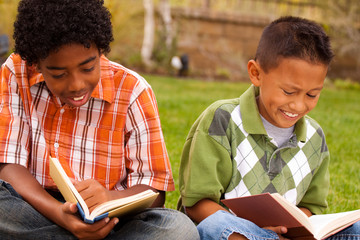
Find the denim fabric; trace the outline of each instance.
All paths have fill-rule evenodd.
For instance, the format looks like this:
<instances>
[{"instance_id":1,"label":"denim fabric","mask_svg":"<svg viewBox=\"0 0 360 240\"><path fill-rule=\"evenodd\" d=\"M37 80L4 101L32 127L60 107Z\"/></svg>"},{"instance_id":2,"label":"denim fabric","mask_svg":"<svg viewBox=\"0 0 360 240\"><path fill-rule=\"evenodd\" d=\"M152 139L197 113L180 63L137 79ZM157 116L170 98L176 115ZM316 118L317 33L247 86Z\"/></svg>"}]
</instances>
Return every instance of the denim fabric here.
<instances>
[{"instance_id":1,"label":"denim fabric","mask_svg":"<svg viewBox=\"0 0 360 240\"><path fill-rule=\"evenodd\" d=\"M279 239L276 233L270 230L264 229L259 227L255 224L245 219L240 218L233 215L227 212L223 211L217 211L217 212L208 217L201 222L197 227L200 234L200 239L207 240L211 239L218 240L226 240L233 233L238 233L244 236L248 239L252 240ZM329 238L329 240L360 240L360 222L358 222Z\"/></svg>"},{"instance_id":2,"label":"denim fabric","mask_svg":"<svg viewBox=\"0 0 360 240\"><path fill-rule=\"evenodd\" d=\"M43 240L52 239L76 239L71 233L53 223L43 216L19 196L10 184L0 180L0 239L4 240L11 239L39 239ZM199 239L198 231L193 223L187 216L180 212L174 210L162 208L156 208L154 209L148 209L136 215L120 221L106 239L160 239L177 239L181 240L185 239L194 240Z\"/></svg>"},{"instance_id":3,"label":"denim fabric","mask_svg":"<svg viewBox=\"0 0 360 240\"><path fill-rule=\"evenodd\" d=\"M231 234L235 232L240 234L252 240L277 239L279 239L276 233L270 230L264 229L259 227L255 224L245 219L240 218L233 215L225 211L218 211L211 215L199 223L197 227L200 235L200 239L213 239L226 240Z\"/></svg>"},{"instance_id":4,"label":"denim fabric","mask_svg":"<svg viewBox=\"0 0 360 240\"><path fill-rule=\"evenodd\" d=\"M326 239L331 240L360 240L360 221L358 221L358 222L334 235Z\"/></svg>"}]
</instances>

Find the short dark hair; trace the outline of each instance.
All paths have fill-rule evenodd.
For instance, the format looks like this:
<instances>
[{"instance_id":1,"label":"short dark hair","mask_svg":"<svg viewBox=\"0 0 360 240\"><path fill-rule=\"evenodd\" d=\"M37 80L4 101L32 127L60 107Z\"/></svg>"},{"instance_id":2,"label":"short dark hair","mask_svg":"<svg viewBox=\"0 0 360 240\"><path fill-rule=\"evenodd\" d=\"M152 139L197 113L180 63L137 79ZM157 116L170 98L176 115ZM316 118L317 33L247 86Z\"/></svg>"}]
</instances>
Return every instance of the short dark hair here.
<instances>
[{"instance_id":1,"label":"short dark hair","mask_svg":"<svg viewBox=\"0 0 360 240\"><path fill-rule=\"evenodd\" d=\"M260 65L262 69L266 72L271 69L277 67L281 57L288 58L295 58L302 59L315 64L321 63L327 66L330 64L334 55L331 49L329 38L321 26L313 21L297 17L287 16L278 19L269 24L264 30L261 37L257 50L255 59Z\"/></svg>"},{"instance_id":2,"label":"short dark hair","mask_svg":"<svg viewBox=\"0 0 360 240\"><path fill-rule=\"evenodd\" d=\"M40 59L44 59L48 56L50 52L57 51L61 46L73 43L79 43L89 48L91 44L95 44L101 53L108 53L110 50L110 43L113 39L111 20L111 14L105 6L103 0L21 0L18 7L18 12L14 27L15 52L30 65L37 63Z\"/></svg>"}]
</instances>

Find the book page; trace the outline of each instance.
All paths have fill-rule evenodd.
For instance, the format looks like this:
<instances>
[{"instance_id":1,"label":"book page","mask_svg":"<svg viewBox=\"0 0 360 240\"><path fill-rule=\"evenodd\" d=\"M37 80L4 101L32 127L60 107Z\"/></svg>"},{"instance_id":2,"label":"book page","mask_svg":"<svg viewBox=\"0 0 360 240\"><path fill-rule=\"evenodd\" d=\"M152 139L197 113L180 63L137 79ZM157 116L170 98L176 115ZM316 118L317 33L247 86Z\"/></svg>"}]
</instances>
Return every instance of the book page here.
<instances>
[{"instance_id":1,"label":"book page","mask_svg":"<svg viewBox=\"0 0 360 240\"><path fill-rule=\"evenodd\" d=\"M343 226L348 226L352 224L360 219L360 210L355 210L353 211L336 213L330 214L314 215L309 218L309 219L315 230L315 234L314 235L319 238L323 238L323 234L324 235L329 232L335 232L339 231L345 227Z\"/></svg>"},{"instance_id":2,"label":"book page","mask_svg":"<svg viewBox=\"0 0 360 240\"><path fill-rule=\"evenodd\" d=\"M275 193L271 194L281 205L289 211L292 215L296 217L296 219L300 221L310 232L314 232L314 228L312 225L308 216L296 206L287 200L278 193Z\"/></svg>"},{"instance_id":3,"label":"book page","mask_svg":"<svg viewBox=\"0 0 360 240\"><path fill-rule=\"evenodd\" d=\"M50 174L66 201L74 203L77 203L81 206L78 206L80 214L84 219L85 223L92 223L106 216L112 217L139 211L144 209L150 207L157 197L159 193L155 192L151 189L141 192L137 194L122 198L106 202L98 206L90 213L88 208L85 202L79 193L74 186L61 165L57 158L50 158Z\"/></svg>"},{"instance_id":4,"label":"book page","mask_svg":"<svg viewBox=\"0 0 360 240\"><path fill-rule=\"evenodd\" d=\"M79 202L80 206L81 206L86 217L90 216L89 215L89 211L87 206L85 202L79 193L74 186L61 165L58 159L50 157L50 175L60 191L66 201L69 202L75 203Z\"/></svg>"},{"instance_id":5,"label":"book page","mask_svg":"<svg viewBox=\"0 0 360 240\"><path fill-rule=\"evenodd\" d=\"M150 189L143 192L141 192L137 194L122 198L113 200L103 203L98 206L92 211L90 215L90 219L91 219L101 214L112 210L113 209L133 203L141 201L144 201L145 199L149 199L152 205L152 203L155 199L159 193L155 193L152 189L151 191Z\"/></svg>"}]
</instances>

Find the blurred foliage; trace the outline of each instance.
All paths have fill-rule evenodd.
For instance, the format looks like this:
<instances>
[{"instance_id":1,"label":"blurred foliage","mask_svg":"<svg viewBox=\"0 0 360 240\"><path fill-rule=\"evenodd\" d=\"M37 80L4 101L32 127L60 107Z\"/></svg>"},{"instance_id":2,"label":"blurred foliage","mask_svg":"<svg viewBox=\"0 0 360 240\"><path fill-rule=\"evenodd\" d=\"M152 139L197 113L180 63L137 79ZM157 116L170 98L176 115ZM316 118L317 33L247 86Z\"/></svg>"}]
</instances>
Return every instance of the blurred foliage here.
<instances>
[{"instance_id":1,"label":"blurred foliage","mask_svg":"<svg viewBox=\"0 0 360 240\"><path fill-rule=\"evenodd\" d=\"M265 16L272 19L282 15L295 15L312 19L321 22L326 31L332 36L333 45L336 50L338 60L341 54L344 58L340 60L353 65L357 64L359 76L360 76L360 34L360 5L358 0L220 0L169 0L172 7L179 7L189 9L211 10L223 12L227 14L239 14L251 16ZM112 20L114 31L114 41L112 44L112 50L108 55L111 59L119 62L126 66L137 69L143 69L140 52L143 40L144 18L143 0L105 0L105 4L109 9L112 14ZM171 57L177 54L176 49L176 34L173 42L173 46L169 49L165 48L165 33L163 23L159 14L156 14L156 25L155 44L153 52L153 59L156 64L156 71L164 73L170 73L171 71L169 64ZM7 34L10 38L10 50L14 49L12 37L13 27L13 23L16 17L17 5L20 0L0 0L0 34ZM228 76L225 72L220 69L218 71L220 76ZM160 0L154 0L155 8L158 8ZM173 30L176 31L176 25Z\"/></svg>"},{"instance_id":2,"label":"blurred foliage","mask_svg":"<svg viewBox=\"0 0 360 240\"><path fill-rule=\"evenodd\" d=\"M330 1L328 0L327 6L323 20L329 24L330 28L330 35L337 41L333 41L333 46L336 52L341 57L348 60L353 61L357 68L356 74L360 75L360 9L360 5L358 0L344 0ZM357 79L360 81L360 78Z\"/></svg>"},{"instance_id":3,"label":"blurred foliage","mask_svg":"<svg viewBox=\"0 0 360 240\"><path fill-rule=\"evenodd\" d=\"M143 40L144 18L143 0L131 0L127 1L121 0L105 0L105 6L108 8L112 15L112 19L114 40L111 45L112 50L108 55L108 57L115 61L119 62L126 66L130 66L134 68L143 68L140 52ZM0 34L5 34L9 36L10 40L10 50L12 50L14 43L12 38L13 30L13 24L16 18L17 11L17 7L19 0L0 0L0 14L1 18L0 25ZM153 56L159 66L163 66L161 71L168 71L170 58L174 54L172 50L168 51L164 46L165 39L164 32L160 18L157 15L156 22L157 20L156 38ZM153 3L158 4L157 0ZM174 46L170 49L175 49Z\"/></svg>"},{"instance_id":4,"label":"blurred foliage","mask_svg":"<svg viewBox=\"0 0 360 240\"><path fill-rule=\"evenodd\" d=\"M141 59L140 50L142 45L144 24L144 11L142 3L142 0L119 1L120 0L105 0L105 4L109 9L112 15L113 32L114 36L114 41L111 45L112 51L108 55L108 57L125 65L130 65L136 67L141 67Z\"/></svg>"},{"instance_id":5,"label":"blurred foliage","mask_svg":"<svg viewBox=\"0 0 360 240\"><path fill-rule=\"evenodd\" d=\"M360 91L360 83L352 81L351 79L336 79L332 82L334 82L334 86L339 89L343 89L356 90Z\"/></svg>"},{"instance_id":6,"label":"blurred foliage","mask_svg":"<svg viewBox=\"0 0 360 240\"><path fill-rule=\"evenodd\" d=\"M13 24L16 18L17 11L17 7L19 0L0 0L0 35L5 34L9 36L10 46L9 52L10 51L12 51L13 47L13 41L12 37L13 33Z\"/></svg>"}]
</instances>

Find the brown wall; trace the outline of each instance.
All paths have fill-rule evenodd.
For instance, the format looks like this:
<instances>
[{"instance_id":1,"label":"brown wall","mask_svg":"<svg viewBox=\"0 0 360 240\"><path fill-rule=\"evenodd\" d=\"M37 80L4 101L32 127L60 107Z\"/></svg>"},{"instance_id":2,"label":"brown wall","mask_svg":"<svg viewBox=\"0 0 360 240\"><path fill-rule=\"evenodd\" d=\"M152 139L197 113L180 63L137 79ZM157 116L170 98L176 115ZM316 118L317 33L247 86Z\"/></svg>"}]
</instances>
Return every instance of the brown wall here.
<instances>
[{"instance_id":1,"label":"brown wall","mask_svg":"<svg viewBox=\"0 0 360 240\"><path fill-rule=\"evenodd\" d=\"M200 10L188 10L188 11L173 9L173 13L176 30L177 51L180 55L186 53L189 57L189 64L190 74L205 77L209 79L224 78L228 78L233 81L243 80L247 79L247 73L246 66L249 59L253 58L260 37L263 29L271 20L263 18L250 18L228 15L215 14Z\"/></svg>"},{"instance_id":2,"label":"brown wall","mask_svg":"<svg viewBox=\"0 0 360 240\"><path fill-rule=\"evenodd\" d=\"M185 9L172 9L173 18L176 31L177 51L178 55L185 54L189 55L189 75L204 77L209 80L218 79L229 79L232 81L248 81L247 68L246 70L248 60L253 58L255 54L257 45L264 27L270 23L273 19L262 17L248 17L240 15L223 15L205 10ZM346 78L350 77L355 80L359 80L360 75L356 68L356 62L345 56L341 56L335 52L336 56L328 75L333 78Z\"/></svg>"}]
</instances>

